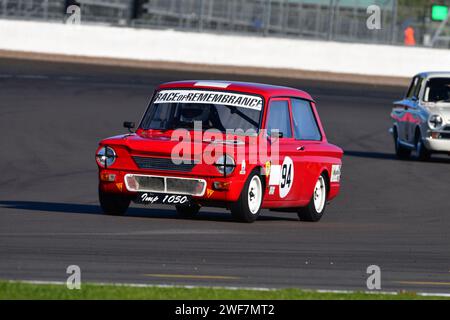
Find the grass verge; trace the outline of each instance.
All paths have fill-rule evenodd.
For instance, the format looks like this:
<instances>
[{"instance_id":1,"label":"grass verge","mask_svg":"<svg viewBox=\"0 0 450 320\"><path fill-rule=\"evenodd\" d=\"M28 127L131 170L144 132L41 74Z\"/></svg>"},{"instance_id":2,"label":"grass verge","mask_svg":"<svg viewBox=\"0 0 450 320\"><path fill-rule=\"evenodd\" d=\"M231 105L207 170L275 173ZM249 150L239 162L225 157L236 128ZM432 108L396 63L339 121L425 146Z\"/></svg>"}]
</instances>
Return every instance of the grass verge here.
<instances>
[{"instance_id":1,"label":"grass verge","mask_svg":"<svg viewBox=\"0 0 450 320\"><path fill-rule=\"evenodd\" d=\"M29 299L68 300L78 299L97 300L129 300L127 299L140 300L144 299L153 300L161 299L176 300L214 300L218 299L231 300L390 300L441 299L438 297L425 297L417 295L413 292L393 294L384 294L357 292L351 293L323 293L315 291L307 291L296 289L262 290L240 289L213 288L201 287L194 288L172 287L160 287L156 286L142 287L119 285L95 284L83 284L80 290L69 290L65 285L55 284L35 284L23 282L0 281L0 300L14 300L18 299L23 300Z\"/></svg>"}]
</instances>

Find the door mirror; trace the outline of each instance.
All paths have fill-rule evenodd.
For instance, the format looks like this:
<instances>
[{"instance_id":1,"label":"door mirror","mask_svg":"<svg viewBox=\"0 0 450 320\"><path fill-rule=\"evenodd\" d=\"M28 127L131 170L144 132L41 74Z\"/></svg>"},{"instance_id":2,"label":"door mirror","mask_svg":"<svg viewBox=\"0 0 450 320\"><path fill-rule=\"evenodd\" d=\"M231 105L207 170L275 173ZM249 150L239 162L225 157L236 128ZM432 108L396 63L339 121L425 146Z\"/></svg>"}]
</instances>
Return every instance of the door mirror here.
<instances>
[{"instance_id":1,"label":"door mirror","mask_svg":"<svg viewBox=\"0 0 450 320\"><path fill-rule=\"evenodd\" d=\"M269 132L267 132L267 138L269 142L269 143L273 143L278 140L278 139L283 138L283 133L277 130L277 129Z\"/></svg>"},{"instance_id":2,"label":"door mirror","mask_svg":"<svg viewBox=\"0 0 450 320\"><path fill-rule=\"evenodd\" d=\"M281 138L283 138L283 132L282 132L277 129L273 130L272 130L268 133L268 137L272 139Z\"/></svg>"},{"instance_id":3,"label":"door mirror","mask_svg":"<svg viewBox=\"0 0 450 320\"><path fill-rule=\"evenodd\" d=\"M130 133L134 133L132 129L136 128L135 127L135 123L133 122L129 122L127 121L123 123L123 126L128 129L128 130Z\"/></svg>"}]
</instances>

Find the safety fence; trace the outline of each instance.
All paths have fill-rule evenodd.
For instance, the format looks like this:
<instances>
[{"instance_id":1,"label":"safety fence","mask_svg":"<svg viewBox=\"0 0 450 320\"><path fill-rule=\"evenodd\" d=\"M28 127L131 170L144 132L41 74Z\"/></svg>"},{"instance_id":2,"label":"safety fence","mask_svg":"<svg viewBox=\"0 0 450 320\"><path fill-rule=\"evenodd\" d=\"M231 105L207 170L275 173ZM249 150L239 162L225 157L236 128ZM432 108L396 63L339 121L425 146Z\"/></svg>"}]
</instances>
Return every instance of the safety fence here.
<instances>
[{"instance_id":1,"label":"safety fence","mask_svg":"<svg viewBox=\"0 0 450 320\"><path fill-rule=\"evenodd\" d=\"M414 33L413 37L417 45L429 45L437 30L444 41L437 41L434 45L447 48L450 42L444 37L450 34L447 24L433 22L426 16L430 8L423 6L415 6L399 4L399 0L190 0L0 0L0 17L19 19L57 20L63 21L68 17L67 6L76 5L80 7L81 23L105 23L113 25L123 25L142 28L169 29L204 32L251 34L255 35L352 42L390 44L403 44L405 40L405 31L410 26ZM379 15L379 28L368 28L368 18L375 12L368 7L376 5Z\"/></svg>"}]
</instances>

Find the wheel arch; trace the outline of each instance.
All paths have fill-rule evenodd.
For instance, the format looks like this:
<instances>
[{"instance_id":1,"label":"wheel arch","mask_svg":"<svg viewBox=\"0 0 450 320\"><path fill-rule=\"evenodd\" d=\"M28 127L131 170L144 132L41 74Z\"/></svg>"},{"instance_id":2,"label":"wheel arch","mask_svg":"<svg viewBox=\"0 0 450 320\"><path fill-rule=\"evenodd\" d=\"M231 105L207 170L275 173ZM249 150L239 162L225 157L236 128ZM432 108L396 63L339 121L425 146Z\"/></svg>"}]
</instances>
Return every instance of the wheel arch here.
<instances>
[{"instance_id":1,"label":"wheel arch","mask_svg":"<svg viewBox=\"0 0 450 320\"><path fill-rule=\"evenodd\" d=\"M394 123L392 129L393 131L392 132L395 139L395 136L399 137L398 136L398 124L396 123Z\"/></svg>"},{"instance_id":2,"label":"wheel arch","mask_svg":"<svg viewBox=\"0 0 450 320\"><path fill-rule=\"evenodd\" d=\"M418 141L416 140L419 136L419 138L423 138L423 135L421 126L418 123L415 128L414 135L415 141Z\"/></svg>"},{"instance_id":3,"label":"wheel arch","mask_svg":"<svg viewBox=\"0 0 450 320\"><path fill-rule=\"evenodd\" d=\"M320 174L320 175L324 175L325 179L326 186L327 198L327 200L330 194L331 181L330 179L331 176L329 171L328 168L323 168Z\"/></svg>"},{"instance_id":4,"label":"wheel arch","mask_svg":"<svg viewBox=\"0 0 450 320\"><path fill-rule=\"evenodd\" d=\"M266 187L268 183L267 181L266 183L266 179L268 179L268 177L265 173L265 169L260 165L256 165L250 173L257 170L259 176L262 183L263 193L263 201L264 199Z\"/></svg>"},{"instance_id":5,"label":"wheel arch","mask_svg":"<svg viewBox=\"0 0 450 320\"><path fill-rule=\"evenodd\" d=\"M258 164L257 164L248 169L250 169L251 170L247 170L246 175L245 173L244 184L248 181L253 172L257 172L257 173L259 176L263 185L264 191L265 189L265 188L268 183L266 183L266 179L268 178L266 175L262 165Z\"/></svg>"}]
</instances>

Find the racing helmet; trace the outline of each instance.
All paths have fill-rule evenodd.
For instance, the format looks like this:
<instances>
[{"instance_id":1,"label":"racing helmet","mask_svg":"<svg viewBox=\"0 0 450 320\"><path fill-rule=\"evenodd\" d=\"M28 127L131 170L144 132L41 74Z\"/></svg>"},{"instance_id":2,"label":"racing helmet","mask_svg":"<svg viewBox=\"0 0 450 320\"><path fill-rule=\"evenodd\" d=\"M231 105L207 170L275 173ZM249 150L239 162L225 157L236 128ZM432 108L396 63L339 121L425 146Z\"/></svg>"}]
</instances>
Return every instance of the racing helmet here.
<instances>
[{"instance_id":1,"label":"racing helmet","mask_svg":"<svg viewBox=\"0 0 450 320\"><path fill-rule=\"evenodd\" d=\"M181 111L180 120L183 122L190 122L199 121L204 122L208 121L209 117L210 110L208 105L196 104L184 104Z\"/></svg>"}]
</instances>

